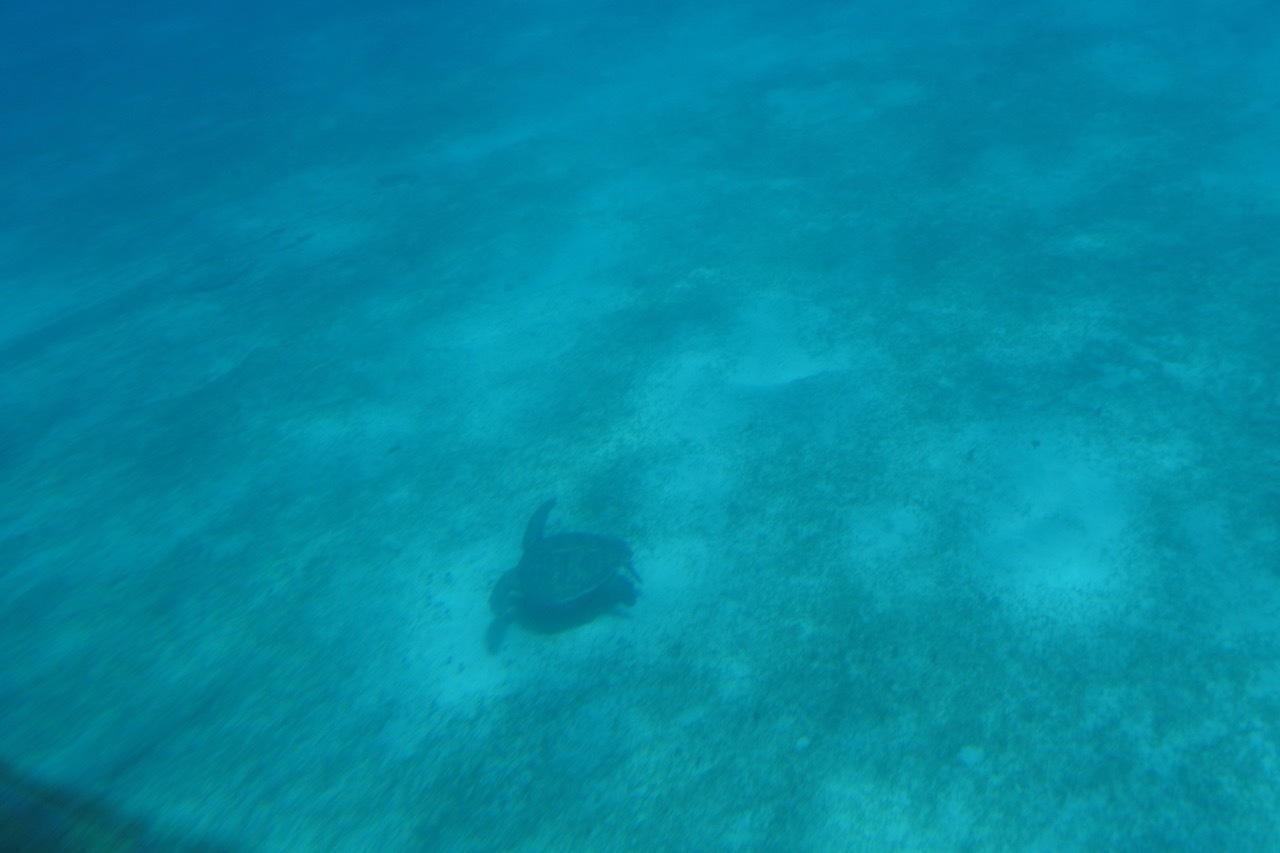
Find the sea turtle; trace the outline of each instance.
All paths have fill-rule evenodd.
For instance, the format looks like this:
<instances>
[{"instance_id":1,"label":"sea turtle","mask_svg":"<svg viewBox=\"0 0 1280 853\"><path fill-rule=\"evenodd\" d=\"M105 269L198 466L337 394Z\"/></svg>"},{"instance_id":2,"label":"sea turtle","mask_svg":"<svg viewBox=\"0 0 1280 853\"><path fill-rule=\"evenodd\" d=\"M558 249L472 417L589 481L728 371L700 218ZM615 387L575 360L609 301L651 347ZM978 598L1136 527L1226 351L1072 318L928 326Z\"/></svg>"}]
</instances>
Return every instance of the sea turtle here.
<instances>
[{"instance_id":1,"label":"sea turtle","mask_svg":"<svg viewBox=\"0 0 1280 853\"><path fill-rule=\"evenodd\" d=\"M636 583L640 579L633 566L630 548L619 538L606 535L583 533L564 533L542 536L545 522L556 501L550 498L536 509L527 524L523 540L523 554L518 564L500 577L488 601L497 621L491 631L491 647L507 622L520 617L543 626L567 625L586 621L618 604L634 605L637 595Z\"/></svg>"}]
</instances>

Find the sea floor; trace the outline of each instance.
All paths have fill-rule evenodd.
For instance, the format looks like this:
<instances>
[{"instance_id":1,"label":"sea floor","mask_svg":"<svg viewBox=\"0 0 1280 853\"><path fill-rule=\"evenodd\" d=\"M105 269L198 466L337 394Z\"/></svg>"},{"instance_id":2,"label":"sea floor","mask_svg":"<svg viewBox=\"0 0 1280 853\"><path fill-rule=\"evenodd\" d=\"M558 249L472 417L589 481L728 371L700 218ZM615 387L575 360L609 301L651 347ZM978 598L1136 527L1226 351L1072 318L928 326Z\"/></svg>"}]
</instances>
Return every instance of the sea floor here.
<instances>
[{"instance_id":1,"label":"sea floor","mask_svg":"<svg viewBox=\"0 0 1280 853\"><path fill-rule=\"evenodd\" d=\"M0 365L0 762L32 781L75 790L161 840L248 850L473 850L1264 849L1280 842L1280 401L1275 232L1280 171L1265 168L1275 81L1220 97L1233 30L1081 6L1081 21L1004 19L977 3L954 15L728 7L624 13L560 3L545 18L323 11L263 28L237 59L201 54L216 85L147 74L213 23L175 17L141 29L139 68L106 54L93 60L119 73L96 82L117 107L84 115L83 80L32 106L5 156L19 165L0 237ZM547 497L559 499L548 529L614 533L633 547L641 598L566 632L509 631L489 650L489 590L516 561L527 516ZM8 61L38 79L48 72L34 51ZM82 130L57 135L73 109Z\"/></svg>"}]
</instances>

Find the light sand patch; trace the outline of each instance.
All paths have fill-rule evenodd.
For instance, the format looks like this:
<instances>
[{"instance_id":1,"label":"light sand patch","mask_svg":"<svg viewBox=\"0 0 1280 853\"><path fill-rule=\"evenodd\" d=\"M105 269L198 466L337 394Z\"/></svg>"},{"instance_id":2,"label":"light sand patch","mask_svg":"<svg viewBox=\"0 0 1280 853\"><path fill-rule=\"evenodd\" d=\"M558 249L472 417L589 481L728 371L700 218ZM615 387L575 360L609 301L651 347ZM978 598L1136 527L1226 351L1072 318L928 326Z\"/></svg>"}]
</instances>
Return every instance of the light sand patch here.
<instances>
[{"instance_id":1,"label":"light sand patch","mask_svg":"<svg viewBox=\"0 0 1280 853\"><path fill-rule=\"evenodd\" d=\"M490 588L512 560L511 551L495 541L437 558L441 565L428 567L425 560L418 596L408 595L403 603L406 626L400 681L418 686L416 692L433 705L463 715L476 714L484 703L502 695L508 690L508 671L500 659L487 652L484 635L492 619L487 603Z\"/></svg>"},{"instance_id":2,"label":"light sand patch","mask_svg":"<svg viewBox=\"0 0 1280 853\"><path fill-rule=\"evenodd\" d=\"M1000 500L986 512L985 527L978 537L990 574L985 578L1012 612L1037 621L1079 626L1113 615L1131 605L1136 591L1136 568L1125 547L1126 534L1132 522L1128 495L1105 460L1094 457L1063 436L1036 446L1024 441L1008 448L1000 465Z\"/></svg>"},{"instance_id":3,"label":"light sand patch","mask_svg":"<svg viewBox=\"0 0 1280 853\"><path fill-rule=\"evenodd\" d=\"M723 704L728 705L744 701L758 692L759 674L759 665L751 658L733 655L722 659L716 670L717 684L717 692Z\"/></svg>"},{"instance_id":4,"label":"light sand patch","mask_svg":"<svg viewBox=\"0 0 1280 853\"><path fill-rule=\"evenodd\" d=\"M645 543L646 547L636 555L636 567L643 580L641 599L645 606L652 609L657 619L670 622L677 618L677 609L687 602L705 602L709 593L696 592L709 577L717 577L725 570L724 557L705 536L688 535L684 536L667 536ZM689 614L678 614L678 618L684 618Z\"/></svg>"},{"instance_id":5,"label":"light sand patch","mask_svg":"<svg viewBox=\"0 0 1280 853\"><path fill-rule=\"evenodd\" d=\"M849 361L840 352L832 350L820 339L829 322L828 311L779 291L760 294L740 310L734 329L723 342L728 382L749 387L771 387L784 385L832 370L844 369Z\"/></svg>"},{"instance_id":6,"label":"light sand patch","mask_svg":"<svg viewBox=\"0 0 1280 853\"><path fill-rule=\"evenodd\" d=\"M814 834L824 842L819 845L831 850L896 849L916 849L921 840L918 829L912 817L912 802L907 794L864 779L846 778L829 782L819 794L826 819Z\"/></svg>"},{"instance_id":7,"label":"light sand patch","mask_svg":"<svg viewBox=\"0 0 1280 853\"><path fill-rule=\"evenodd\" d=\"M703 445L714 440L731 422L734 410L732 401L725 392L722 379L725 370L724 357L721 353L706 349L691 349L677 353L665 364L654 369L635 397L636 419L649 424L665 439Z\"/></svg>"},{"instance_id":8,"label":"light sand patch","mask_svg":"<svg viewBox=\"0 0 1280 853\"><path fill-rule=\"evenodd\" d=\"M820 822L816 820L810 846L816 849L843 851L891 849L900 850L932 850L955 849L961 839L969 838L980 817L973 798L967 795L968 785L954 784L957 775L975 777L983 775L981 749L966 745L940 779L922 785L916 780L903 779L910 787L895 785L893 781L860 773L854 768L836 775L819 788L814 804L826 819Z\"/></svg>"},{"instance_id":9,"label":"light sand patch","mask_svg":"<svg viewBox=\"0 0 1280 853\"><path fill-rule=\"evenodd\" d=\"M910 570L923 543L930 543L936 535L936 525L924 507L913 504L899 505L880 503L856 507L851 510L848 526L848 572L864 593L882 606L913 607L912 601L922 597L927 598L935 594L934 583L929 574Z\"/></svg>"}]
</instances>

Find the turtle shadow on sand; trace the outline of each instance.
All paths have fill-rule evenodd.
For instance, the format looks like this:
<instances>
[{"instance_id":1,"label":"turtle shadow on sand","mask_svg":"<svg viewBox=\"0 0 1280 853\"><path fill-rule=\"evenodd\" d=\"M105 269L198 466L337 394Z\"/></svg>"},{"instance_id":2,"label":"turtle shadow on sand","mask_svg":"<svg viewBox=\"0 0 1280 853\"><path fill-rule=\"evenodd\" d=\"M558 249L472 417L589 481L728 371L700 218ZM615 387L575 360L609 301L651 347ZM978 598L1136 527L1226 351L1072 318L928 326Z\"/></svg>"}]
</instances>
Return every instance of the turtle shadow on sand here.
<instances>
[{"instance_id":1,"label":"turtle shadow on sand","mask_svg":"<svg viewBox=\"0 0 1280 853\"><path fill-rule=\"evenodd\" d=\"M486 644L491 654L499 649L507 627L512 623L536 633L551 634L580 626L616 609L617 605L634 606L638 593L636 584L640 579L633 566L630 548L619 538L602 534L564 533L543 536L543 528L556 500L551 499L539 506L528 521L523 539L523 554L518 564L500 577L489 599L494 618L486 633Z\"/></svg>"}]
</instances>

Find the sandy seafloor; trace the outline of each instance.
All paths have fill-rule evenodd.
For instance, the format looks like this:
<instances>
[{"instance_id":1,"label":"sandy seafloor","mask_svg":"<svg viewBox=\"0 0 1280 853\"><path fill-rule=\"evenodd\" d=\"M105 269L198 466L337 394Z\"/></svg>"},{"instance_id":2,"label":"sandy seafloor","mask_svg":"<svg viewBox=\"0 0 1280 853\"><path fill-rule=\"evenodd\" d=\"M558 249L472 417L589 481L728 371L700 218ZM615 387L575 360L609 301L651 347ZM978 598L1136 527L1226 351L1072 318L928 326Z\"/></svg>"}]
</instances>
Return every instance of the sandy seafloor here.
<instances>
[{"instance_id":1,"label":"sandy seafloor","mask_svg":"<svg viewBox=\"0 0 1280 853\"><path fill-rule=\"evenodd\" d=\"M1261 4L1202 2L1167 10L1100 0L1066 4L432 4L141 10L62 20L46 7L6 10L0 241L0 763L43 783L71 787L164 838L245 850L1257 850L1280 847L1280 104L1278 20ZM489 589L514 562L528 514L549 496L560 499L548 529L613 532L630 542L644 585L637 605L558 634L511 628L496 654L485 650Z\"/></svg>"}]
</instances>

